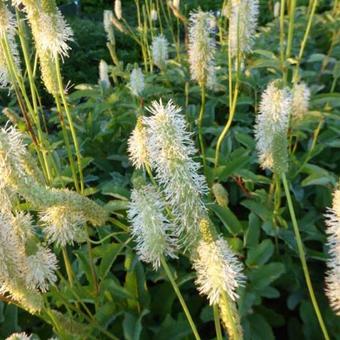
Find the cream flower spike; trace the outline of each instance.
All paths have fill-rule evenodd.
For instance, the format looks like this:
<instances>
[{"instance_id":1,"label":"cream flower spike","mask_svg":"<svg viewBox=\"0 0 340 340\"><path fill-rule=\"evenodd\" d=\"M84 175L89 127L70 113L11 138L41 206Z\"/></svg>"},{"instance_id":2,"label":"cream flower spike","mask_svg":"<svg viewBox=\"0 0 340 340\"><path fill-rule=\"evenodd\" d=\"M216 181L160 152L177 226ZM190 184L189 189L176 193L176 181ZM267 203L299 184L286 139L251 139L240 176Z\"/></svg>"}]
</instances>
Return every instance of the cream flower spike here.
<instances>
[{"instance_id":1,"label":"cream flower spike","mask_svg":"<svg viewBox=\"0 0 340 340\"><path fill-rule=\"evenodd\" d=\"M256 31L259 12L259 0L231 0L229 4L229 43L232 57L236 57L238 55L238 51L242 56L247 53L251 52L254 41L255 31Z\"/></svg>"},{"instance_id":2,"label":"cream flower spike","mask_svg":"<svg viewBox=\"0 0 340 340\"><path fill-rule=\"evenodd\" d=\"M274 172L279 174L288 170L288 164L287 135L292 99L291 94L288 88L280 88L277 82L273 81L268 85L261 98L260 107L260 113L256 119L255 132L256 146L259 156L259 160L262 167L270 169Z\"/></svg>"},{"instance_id":3,"label":"cream flower spike","mask_svg":"<svg viewBox=\"0 0 340 340\"><path fill-rule=\"evenodd\" d=\"M215 39L216 21L215 16L210 12L204 12L200 10L190 13L189 37L189 59L191 75L192 79L198 82L200 86L206 85L213 88L215 79L215 59L216 43Z\"/></svg>"},{"instance_id":4,"label":"cream flower spike","mask_svg":"<svg viewBox=\"0 0 340 340\"><path fill-rule=\"evenodd\" d=\"M128 217L132 226L132 234L136 241L136 251L141 260L152 264L155 270L159 268L162 256L168 256L176 259L177 241L174 235L174 228L165 216L164 213L164 205L161 196L151 185L132 190L131 199L128 212Z\"/></svg>"},{"instance_id":5,"label":"cream flower spike","mask_svg":"<svg viewBox=\"0 0 340 340\"><path fill-rule=\"evenodd\" d=\"M197 248L197 257L194 258L193 266L197 273L196 284L200 293L207 296L211 305L219 303L223 292L227 293L230 299L234 301L238 300L237 288L244 285L245 278L242 265L233 253L224 239L220 237L215 241L209 242L201 240Z\"/></svg>"},{"instance_id":6,"label":"cream flower spike","mask_svg":"<svg viewBox=\"0 0 340 340\"><path fill-rule=\"evenodd\" d=\"M340 313L340 191L339 189L334 192L333 199L333 204L331 208L326 215L326 222L327 228L326 232L328 236L327 239L328 239L327 244L329 247L329 253L330 257L327 263L328 270L326 274L326 295L328 296L331 306L338 316Z\"/></svg>"},{"instance_id":7,"label":"cream flower spike","mask_svg":"<svg viewBox=\"0 0 340 340\"><path fill-rule=\"evenodd\" d=\"M167 201L171 206L177 227L177 233L180 238L184 246L192 245L196 242L199 236L199 221L205 213L206 209L202 201L202 197L207 191L207 185L204 177L198 173L200 168L200 164L192 159L196 154L196 150L192 139L192 135L187 130L186 123L183 115L180 114L181 108L175 106L171 100L165 105L161 102L154 101L147 110L151 113L151 117L144 117L144 125L147 130L148 152L152 168L155 169L157 181L160 183Z\"/></svg>"}]
</instances>

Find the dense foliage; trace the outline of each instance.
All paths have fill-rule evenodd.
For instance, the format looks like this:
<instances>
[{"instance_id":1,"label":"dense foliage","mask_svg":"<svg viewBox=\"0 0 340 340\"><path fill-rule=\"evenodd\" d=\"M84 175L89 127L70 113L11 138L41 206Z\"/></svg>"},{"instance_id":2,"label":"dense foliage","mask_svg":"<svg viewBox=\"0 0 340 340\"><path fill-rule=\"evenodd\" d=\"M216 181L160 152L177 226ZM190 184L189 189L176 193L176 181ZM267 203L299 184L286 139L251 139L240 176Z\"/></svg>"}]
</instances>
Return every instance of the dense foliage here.
<instances>
[{"instance_id":1,"label":"dense foliage","mask_svg":"<svg viewBox=\"0 0 340 340\"><path fill-rule=\"evenodd\" d=\"M281 19L274 16L274 2L261 0L259 25L256 30L254 46L238 70L228 60L228 19L220 15L224 2L191 1L189 5L182 5L179 17L163 2L164 10L153 23L142 13L143 30L135 28L137 21L134 2L123 2L123 23L132 25L124 33L115 29L116 38L115 53L109 52L102 22L81 18L69 18L76 37L69 55L62 66L65 85L69 81L75 85L68 91L67 99L79 143L85 190L81 193L95 201L111 214L105 225L97 227L86 226L88 233L85 239L63 249L55 244L51 246L59 261L58 280L45 295L45 304L53 310L54 318L46 311L31 315L5 295L0 295L0 338L5 338L14 332L22 331L44 339L57 335L61 339L193 339L192 331L164 267L155 270L151 265L141 262L136 253L127 212L132 188L143 181L151 183L154 178L144 170L136 170L129 159L128 140L140 116L150 116L147 110L153 100L161 100L166 104L171 98L180 108L198 151L193 159L203 165L204 158L197 123L203 103L204 113L201 129L205 151L205 166L198 171L205 176L210 191L203 199L211 221L244 266L245 284L238 289L239 297L237 304L245 339L322 339L323 335L308 292L285 190L279 176L259 165L254 129L262 93L271 81L284 78L288 87L293 87L295 71L311 92L309 108L302 118L290 124L288 135L289 165L286 175L316 297L330 338L340 340L340 323L325 294L325 274L329 250L324 215L332 203L332 194L338 185L340 169L340 118L339 2L315 1L299 1L293 14L288 7ZM185 29L190 9L198 7L214 10L217 18L216 80L212 89L206 89L205 103L202 99L202 86L191 80ZM43 87L37 70L35 81L40 90L42 102L38 113L44 122L43 135L49 143L45 145L54 165L49 187L75 189L73 174L58 113L60 109ZM168 264L202 339L216 339L213 309L206 297L199 294L195 285L196 276L188 252L181 252L178 259L168 259ZM37 152L14 91L6 89L0 93L0 104L6 114L0 117L4 125L9 118L25 136L29 151L37 159ZM169 61L161 69L152 64L150 50L152 38L162 30L169 43ZM130 75L137 64L143 69L145 85L142 94L136 96L131 92ZM290 54L281 59L280 26L283 22L286 42L292 14L295 20ZM216 164L216 146L232 110L232 98L236 98L232 123L220 145L219 164ZM22 196L15 206L17 211L30 211L38 225L38 211ZM97 80L98 64L102 58L108 63L109 85ZM310 31L306 34L314 3L318 3ZM35 46L30 43L31 63L35 62ZM35 229L38 237L44 242L43 227ZM301 60L298 58L304 38L306 43ZM150 6L161 1L138 1ZM217 182L221 185L217 194L212 188ZM84 9L92 7L91 1L84 1ZM25 86L29 89L29 81L24 73ZM100 2L100 6L108 9L108 4ZM71 145L72 155L78 151Z\"/></svg>"}]
</instances>

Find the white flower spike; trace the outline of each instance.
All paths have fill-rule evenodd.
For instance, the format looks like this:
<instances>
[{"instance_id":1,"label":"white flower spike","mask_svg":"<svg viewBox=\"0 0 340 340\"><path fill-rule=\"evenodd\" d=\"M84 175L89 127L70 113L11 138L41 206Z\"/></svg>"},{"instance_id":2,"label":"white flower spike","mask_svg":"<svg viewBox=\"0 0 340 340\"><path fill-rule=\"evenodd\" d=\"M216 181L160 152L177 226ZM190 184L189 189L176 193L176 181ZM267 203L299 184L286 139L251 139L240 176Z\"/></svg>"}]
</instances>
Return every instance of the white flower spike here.
<instances>
[{"instance_id":1,"label":"white flower spike","mask_svg":"<svg viewBox=\"0 0 340 340\"><path fill-rule=\"evenodd\" d=\"M330 209L326 216L326 220L328 240L329 252L330 257L327 263L328 270L326 274L326 295L328 296L331 306L336 313L336 314L340 316L340 191L339 189L334 192L332 209Z\"/></svg>"},{"instance_id":2,"label":"white flower spike","mask_svg":"<svg viewBox=\"0 0 340 340\"><path fill-rule=\"evenodd\" d=\"M132 234L136 241L136 251L141 260L152 264L155 270L159 268L162 255L163 256L168 256L172 258L176 257L175 253L177 249L177 241L174 235L174 228L165 216L164 213L164 206L160 194L150 185L148 185L143 187L133 190L131 196L131 200L128 212L128 217L132 226Z\"/></svg>"}]
</instances>

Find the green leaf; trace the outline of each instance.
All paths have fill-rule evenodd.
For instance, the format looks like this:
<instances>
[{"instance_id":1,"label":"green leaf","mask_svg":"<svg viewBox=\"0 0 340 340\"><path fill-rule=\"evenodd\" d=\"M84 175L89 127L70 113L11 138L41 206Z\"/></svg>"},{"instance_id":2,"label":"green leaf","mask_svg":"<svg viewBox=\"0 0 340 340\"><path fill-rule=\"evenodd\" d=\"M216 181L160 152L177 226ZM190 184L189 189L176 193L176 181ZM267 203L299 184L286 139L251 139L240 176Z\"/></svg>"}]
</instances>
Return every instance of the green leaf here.
<instances>
[{"instance_id":1,"label":"green leaf","mask_svg":"<svg viewBox=\"0 0 340 340\"><path fill-rule=\"evenodd\" d=\"M250 331L248 339L255 340L274 340L275 338L271 327L264 317L259 314L253 314L248 317L248 320L250 324Z\"/></svg>"},{"instance_id":2,"label":"green leaf","mask_svg":"<svg viewBox=\"0 0 340 340\"><path fill-rule=\"evenodd\" d=\"M285 267L282 263L276 262L272 262L272 263L264 265L258 268L256 268L249 272L248 277L252 287L255 289L260 290L268 286L285 272Z\"/></svg>"},{"instance_id":3,"label":"green leaf","mask_svg":"<svg viewBox=\"0 0 340 340\"><path fill-rule=\"evenodd\" d=\"M222 165L218 167L215 170L214 174L217 179L222 182L224 181L230 176L234 174L237 174L240 169L245 167L246 164L250 163L249 151L246 150L242 148L240 148L236 150L231 154L230 159L225 161L227 163L226 165Z\"/></svg>"},{"instance_id":4,"label":"green leaf","mask_svg":"<svg viewBox=\"0 0 340 340\"><path fill-rule=\"evenodd\" d=\"M248 254L246 262L247 266L256 266L265 264L270 258L272 255L274 251L274 246L271 240L267 239L263 240L260 244L255 247L250 249L248 252Z\"/></svg>"},{"instance_id":5,"label":"green leaf","mask_svg":"<svg viewBox=\"0 0 340 340\"><path fill-rule=\"evenodd\" d=\"M237 218L233 212L227 207L223 207L219 206L216 204L210 204L210 209L218 216L221 221L231 234L235 236L243 232L243 228L242 225Z\"/></svg>"},{"instance_id":6,"label":"green leaf","mask_svg":"<svg viewBox=\"0 0 340 340\"><path fill-rule=\"evenodd\" d=\"M135 315L127 312L125 313L125 317L123 323L124 336L126 340L139 340L142 330L142 322L141 324L142 319L145 315L149 313L149 311L147 310L143 310L143 312L138 317Z\"/></svg>"}]
</instances>

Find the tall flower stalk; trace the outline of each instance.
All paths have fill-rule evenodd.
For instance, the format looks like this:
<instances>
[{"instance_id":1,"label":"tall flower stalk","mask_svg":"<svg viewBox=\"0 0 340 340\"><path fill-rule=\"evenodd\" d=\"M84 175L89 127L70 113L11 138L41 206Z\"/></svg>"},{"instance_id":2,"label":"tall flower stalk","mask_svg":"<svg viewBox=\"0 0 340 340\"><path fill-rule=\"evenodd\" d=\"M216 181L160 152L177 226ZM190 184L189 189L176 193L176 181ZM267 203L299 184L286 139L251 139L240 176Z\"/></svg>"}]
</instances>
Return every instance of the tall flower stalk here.
<instances>
[{"instance_id":1,"label":"tall flower stalk","mask_svg":"<svg viewBox=\"0 0 340 340\"><path fill-rule=\"evenodd\" d=\"M198 129L198 133L204 168L206 167L206 160L202 126L205 109L206 93L206 87L210 88L214 86L215 78L215 57L216 43L215 39L216 21L214 15L210 12L199 11L190 13L189 38L189 59L191 75L192 79L198 82L201 90L201 105L197 123Z\"/></svg>"},{"instance_id":2,"label":"tall flower stalk","mask_svg":"<svg viewBox=\"0 0 340 340\"><path fill-rule=\"evenodd\" d=\"M288 131L289 117L292 107L292 100L290 92L287 88L284 88L280 82L271 82L268 86L262 96L260 106L260 114L257 118L257 124L255 128L255 134L260 163L263 168L272 170L275 175L280 177L283 184L286 197L291 218L299 255L303 270L307 287L310 295L311 301L325 339L329 338L315 294L312 284L306 259L304 247L301 237L295 213L286 175L289 163L288 158Z\"/></svg>"}]
</instances>

